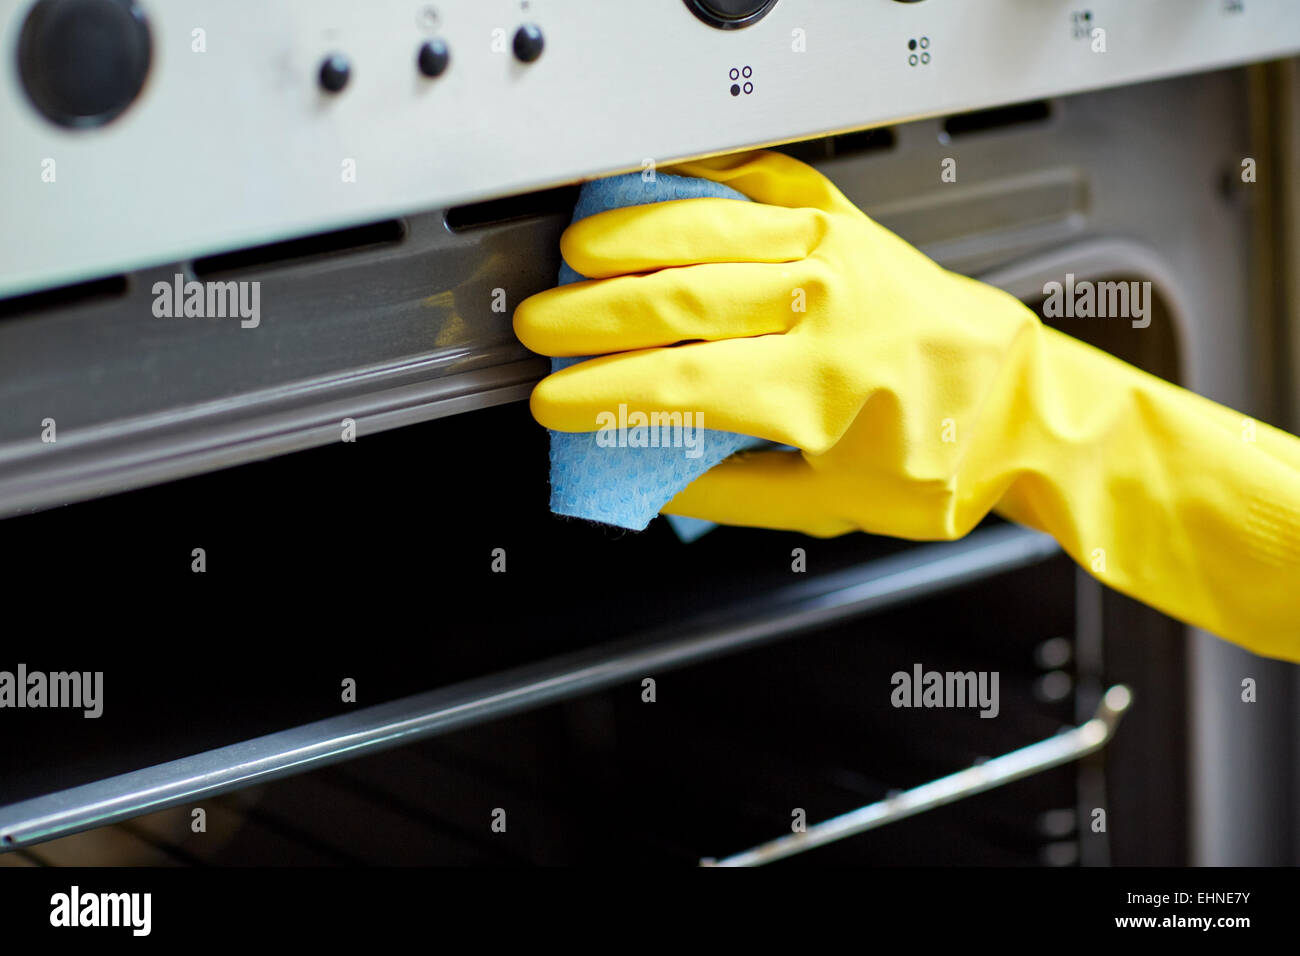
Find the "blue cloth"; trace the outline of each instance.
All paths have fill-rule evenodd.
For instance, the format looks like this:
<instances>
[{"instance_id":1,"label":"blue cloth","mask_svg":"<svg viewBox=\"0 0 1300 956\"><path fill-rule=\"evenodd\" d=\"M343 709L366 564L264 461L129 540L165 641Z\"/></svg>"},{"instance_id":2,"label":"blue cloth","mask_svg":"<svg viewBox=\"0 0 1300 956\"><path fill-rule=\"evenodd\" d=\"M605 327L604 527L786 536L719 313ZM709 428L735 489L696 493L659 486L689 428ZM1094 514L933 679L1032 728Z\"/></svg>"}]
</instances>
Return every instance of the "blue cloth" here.
<instances>
[{"instance_id":1,"label":"blue cloth","mask_svg":"<svg viewBox=\"0 0 1300 956\"><path fill-rule=\"evenodd\" d=\"M771 444L755 437L707 429L681 429L681 443L674 447L614 447L598 444L598 433L550 433L551 510L558 514L577 517L633 530L643 530L669 500L692 481L739 450ZM748 201L745 196L728 187L709 180L658 174L653 182L644 181L639 172L588 182L582 188L572 217L574 222L608 209L688 198L727 198ZM692 540L710 529L713 524L687 518L676 518L673 526L684 540ZM559 272L559 284L571 283L585 278L563 262ZM586 357L552 358L553 372L583 361ZM617 407L608 411L618 417Z\"/></svg>"}]
</instances>

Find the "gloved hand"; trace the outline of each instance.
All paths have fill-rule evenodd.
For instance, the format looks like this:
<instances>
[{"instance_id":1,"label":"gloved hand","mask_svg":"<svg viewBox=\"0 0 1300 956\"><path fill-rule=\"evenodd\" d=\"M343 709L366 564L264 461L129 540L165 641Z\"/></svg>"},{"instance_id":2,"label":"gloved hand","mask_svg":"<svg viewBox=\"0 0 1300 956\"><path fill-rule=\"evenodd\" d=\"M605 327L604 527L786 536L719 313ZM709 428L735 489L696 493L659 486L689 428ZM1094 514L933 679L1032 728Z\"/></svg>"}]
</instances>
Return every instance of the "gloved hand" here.
<instances>
[{"instance_id":1,"label":"gloved hand","mask_svg":"<svg viewBox=\"0 0 1300 956\"><path fill-rule=\"evenodd\" d=\"M718 522L835 535L856 529L912 539L951 539L964 535L991 510L1054 536L1074 559L1106 584L1262 654L1300 660L1300 440L1241 415L1156 378L1044 325L1014 296L942 268L861 213L817 171L779 153L755 153L683 164L667 171L721 181L757 201L694 199L612 210L572 224L562 237L562 255L591 281L545 291L519 304L514 328L526 346L549 356L603 355L547 377L532 394L531 409L543 426L564 431L595 431L598 413L618 410L704 413L704 427L754 435L801 449L739 454L711 470L676 496L664 511Z\"/></svg>"}]
</instances>

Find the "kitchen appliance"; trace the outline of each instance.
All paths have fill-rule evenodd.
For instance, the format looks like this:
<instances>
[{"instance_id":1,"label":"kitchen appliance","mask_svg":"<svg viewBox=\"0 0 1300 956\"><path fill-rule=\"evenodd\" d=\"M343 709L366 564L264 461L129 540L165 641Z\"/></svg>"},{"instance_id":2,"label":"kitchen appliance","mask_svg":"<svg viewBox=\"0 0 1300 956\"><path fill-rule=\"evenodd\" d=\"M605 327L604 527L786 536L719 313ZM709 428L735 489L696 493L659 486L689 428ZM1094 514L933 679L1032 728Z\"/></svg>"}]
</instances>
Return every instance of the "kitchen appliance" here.
<instances>
[{"instance_id":1,"label":"kitchen appliance","mask_svg":"<svg viewBox=\"0 0 1300 956\"><path fill-rule=\"evenodd\" d=\"M836 2L482 3L266 3L255 11L211 3L48 0L0 4L0 45L12 67L0 94L0 167L9 222L0 268L0 508L10 591L57 604L57 643L18 634L4 662L59 670L101 660L111 704L97 721L35 711L0 715L23 727L0 750L0 861L84 860L88 844L44 840L122 820L113 842L172 859L473 862L721 859L781 835L797 808L814 824L1085 723L1117 682L1132 689L1134 703L1106 747L1082 760L805 855L808 862L1279 863L1300 857L1291 726L1300 706L1294 667L1262 661L1098 587L1039 536L993 522L962 542L921 546L857 536L830 542L727 528L687 547L661 527L630 539L547 515L544 438L520 402L547 367L512 338L509 313L522 297L555 283L558 241L581 178L773 143L820 166L862 209L949 267L988 279L1035 304L1063 277L1150 281L1156 297L1150 326L1060 319L1063 330L1262 419L1288 423L1296 199L1280 169L1297 169L1295 60L1300 44L1300 8L1277 2ZM1003 675L1001 716L892 708L889 677L916 665ZM258 284L260 318L158 315L159 294L184 282ZM174 818L201 804L230 822L227 843L195 842ZM306 809L344 796L386 824L356 833ZM490 814L520 806L521 837L496 839ZM97 55L131 65L111 90L96 80ZM1238 702L1245 678L1271 689L1248 707ZM336 691L350 674L363 695L352 705ZM95 44L66 24L102 22ZM211 557L203 575L191 571L194 547ZM673 694L644 702L642 680Z\"/></svg>"}]
</instances>

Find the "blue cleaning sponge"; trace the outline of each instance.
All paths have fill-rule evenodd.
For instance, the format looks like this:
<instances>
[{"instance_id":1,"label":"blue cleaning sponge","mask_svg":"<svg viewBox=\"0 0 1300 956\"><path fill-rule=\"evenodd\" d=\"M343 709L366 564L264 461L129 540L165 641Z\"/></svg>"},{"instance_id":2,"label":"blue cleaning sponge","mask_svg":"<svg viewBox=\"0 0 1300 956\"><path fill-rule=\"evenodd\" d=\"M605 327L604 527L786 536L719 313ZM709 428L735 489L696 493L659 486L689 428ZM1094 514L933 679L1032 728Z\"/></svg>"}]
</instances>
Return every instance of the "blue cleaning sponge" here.
<instances>
[{"instance_id":1,"label":"blue cleaning sponge","mask_svg":"<svg viewBox=\"0 0 1300 956\"><path fill-rule=\"evenodd\" d=\"M598 432L576 433L550 432L551 510L558 514L577 517L634 530L643 530L675 494L695 479L739 450L770 445L761 439L725 431L685 429L685 436L691 447L611 447L597 442ZM572 217L574 222L609 209L688 198L727 198L748 201L745 196L728 187L709 180L658 174L649 182L638 172L589 182L583 185ZM711 524L679 518L682 536L688 541L707 530ZM559 272L559 285L586 278L563 262ZM552 358L553 372L583 361L586 357ZM618 409L608 410L618 417Z\"/></svg>"}]
</instances>

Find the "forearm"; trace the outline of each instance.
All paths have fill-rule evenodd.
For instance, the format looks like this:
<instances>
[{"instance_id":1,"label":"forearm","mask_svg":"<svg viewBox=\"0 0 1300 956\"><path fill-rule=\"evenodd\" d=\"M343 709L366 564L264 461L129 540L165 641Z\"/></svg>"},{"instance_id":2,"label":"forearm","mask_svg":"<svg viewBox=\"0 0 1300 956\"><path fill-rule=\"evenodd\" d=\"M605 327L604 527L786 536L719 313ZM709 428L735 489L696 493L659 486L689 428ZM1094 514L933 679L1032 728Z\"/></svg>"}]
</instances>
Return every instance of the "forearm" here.
<instances>
[{"instance_id":1,"label":"forearm","mask_svg":"<svg viewBox=\"0 0 1300 956\"><path fill-rule=\"evenodd\" d=\"M1081 565L1105 583L1174 616L1265 655L1300 660L1300 440L1171 385L1053 331L1045 330L1042 361L1026 387L1035 390L1037 436L1023 443L1014 478L996 508L1004 516L1052 534Z\"/></svg>"}]
</instances>

